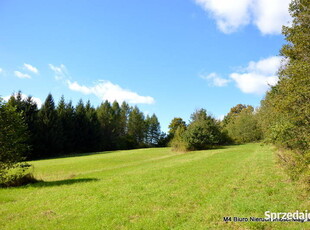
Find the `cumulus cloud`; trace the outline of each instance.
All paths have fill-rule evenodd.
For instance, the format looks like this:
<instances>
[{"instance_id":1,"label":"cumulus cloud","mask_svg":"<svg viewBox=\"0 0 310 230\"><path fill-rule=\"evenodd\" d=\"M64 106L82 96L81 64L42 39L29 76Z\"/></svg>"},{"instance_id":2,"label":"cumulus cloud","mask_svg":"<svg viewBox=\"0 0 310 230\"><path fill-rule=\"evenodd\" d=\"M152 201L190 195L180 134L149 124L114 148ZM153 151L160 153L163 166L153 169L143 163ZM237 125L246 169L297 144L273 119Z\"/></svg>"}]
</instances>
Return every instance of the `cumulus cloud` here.
<instances>
[{"instance_id":1,"label":"cumulus cloud","mask_svg":"<svg viewBox=\"0 0 310 230\"><path fill-rule=\"evenodd\" d=\"M195 0L204 10L210 13L212 17L216 20L218 28L225 33L230 33L236 31L240 26L247 25L250 20L249 8L250 6L251 0L233 0L235 1L229 0Z\"/></svg>"},{"instance_id":2,"label":"cumulus cloud","mask_svg":"<svg viewBox=\"0 0 310 230\"><path fill-rule=\"evenodd\" d=\"M114 84L109 81L101 81L99 82L95 85L90 87L81 85L77 82L72 82L68 79L66 82L69 88L70 89L74 91L80 92L87 95L92 94L96 96L102 100L114 101L115 100L119 102L127 101L128 103L139 104L151 104L155 102L154 98L153 98L149 96L141 96L134 92L122 88L118 85Z\"/></svg>"},{"instance_id":3,"label":"cumulus cloud","mask_svg":"<svg viewBox=\"0 0 310 230\"><path fill-rule=\"evenodd\" d=\"M67 79L69 76L68 72L65 66L66 65L61 64L60 66L56 66L51 64L49 64L50 69L54 72L55 76L54 76L56 80L60 80Z\"/></svg>"},{"instance_id":4,"label":"cumulus cloud","mask_svg":"<svg viewBox=\"0 0 310 230\"><path fill-rule=\"evenodd\" d=\"M281 33L282 25L287 25L291 18L288 11L290 0L221 0L196 0L194 1L212 16L215 20L219 29L225 33L231 33L237 31L241 27L250 24L256 25L262 34L277 34Z\"/></svg>"},{"instance_id":5,"label":"cumulus cloud","mask_svg":"<svg viewBox=\"0 0 310 230\"><path fill-rule=\"evenodd\" d=\"M22 79L31 79L31 76L25 73L23 73L19 71L14 71L15 76Z\"/></svg>"},{"instance_id":6,"label":"cumulus cloud","mask_svg":"<svg viewBox=\"0 0 310 230\"><path fill-rule=\"evenodd\" d=\"M229 79L221 78L217 73L213 72L214 73L211 73L207 75L201 75L200 77L203 79L207 80L210 84L212 86L222 87L227 85L230 81Z\"/></svg>"},{"instance_id":7,"label":"cumulus cloud","mask_svg":"<svg viewBox=\"0 0 310 230\"><path fill-rule=\"evenodd\" d=\"M38 108L41 108L42 104L42 103L41 99L36 97L32 97L33 101L37 104ZM24 94L21 94L22 99L25 100L29 97L28 96ZM2 98L6 101L8 101L10 99L11 95L10 96L6 96ZM18 96L16 95L18 94L14 94L14 97Z\"/></svg>"},{"instance_id":8,"label":"cumulus cloud","mask_svg":"<svg viewBox=\"0 0 310 230\"><path fill-rule=\"evenodd\" d=\"M235 81L236 85L242 92L247 93L251 93L261 95L265 93L270 87L275 85L278 81L276 74L281 64L281 57L274 56L255 62L253 61L249 62L248 66L241 71L230 74L230 78Z\"/></svg>"},{"instance_id":9,"label":"cumulus cloud","mask_svg":"<svg viewBox=\"0 0 310 230\"><path fill-rule=\"evenodd\" d=\"M281 33L282 25L288 25L291 20L291 18L288 11L289 4L292 0L258 0L253 8L254 19L253 20L254 23L259 29L263 34L279 34Z\"/></svg>"},{"instance_id":10,"label":"cumulus cloud","mask_svg":"<svg viewBox=\"0 0 310 230\"><path fill-rule=\"evenodd\" d=\"M29 64L24 63L23 68L24 66L24 69L36 74L40 73L39 72L37 68Z\"/></svg>"}]
</instances>

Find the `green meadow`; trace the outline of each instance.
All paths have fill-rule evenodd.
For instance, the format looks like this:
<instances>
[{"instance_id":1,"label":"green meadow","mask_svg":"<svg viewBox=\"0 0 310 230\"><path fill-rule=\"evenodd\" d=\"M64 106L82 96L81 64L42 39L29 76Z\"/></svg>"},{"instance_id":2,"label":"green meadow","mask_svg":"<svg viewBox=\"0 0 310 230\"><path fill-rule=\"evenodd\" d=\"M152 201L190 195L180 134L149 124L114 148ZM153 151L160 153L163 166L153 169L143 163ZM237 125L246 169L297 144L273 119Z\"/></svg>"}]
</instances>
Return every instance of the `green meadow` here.
<instances>
[{"instance_id":1,"label":"green meadow","mask_svg":"<svg viewBox=\"0 0 310 230\"><path fill-rule=\"evenodd\" d=\"M224 222L222 217L242 217L247 218L254 217L265 218L265 211L278 212L288 212L303 211L309 209L309 198L304 194L299 186L291 181L277 164L274 149L270 146L257 143L243 145L229 146L218 149L180 153L172 152L170 148L158 148L105 152L94 154L83 154L66 157L29 162L34 165L34 176L43 182L16 188L0 188L0 229L310 229L309 223L253 222Z\"/></svg>"}]
</instances>

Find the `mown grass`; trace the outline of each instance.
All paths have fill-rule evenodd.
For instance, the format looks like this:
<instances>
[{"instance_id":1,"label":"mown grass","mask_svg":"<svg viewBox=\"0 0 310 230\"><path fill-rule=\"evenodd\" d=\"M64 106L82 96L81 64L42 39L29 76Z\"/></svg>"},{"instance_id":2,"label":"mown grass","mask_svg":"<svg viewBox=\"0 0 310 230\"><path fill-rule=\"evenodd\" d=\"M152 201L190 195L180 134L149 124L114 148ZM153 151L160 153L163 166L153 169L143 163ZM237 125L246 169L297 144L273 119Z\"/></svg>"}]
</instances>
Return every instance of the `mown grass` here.
<instances>
[{"instance_id":1,"label":"mown grass","mask_svg":"<svg viewBox=\"0 0 310 230\"><path fill-rule=\"evenodd\" d=\"M309 229L309 223L251 222L223 222L223 216L251 217L265 217L264 212L268 210L274 212L291 212L309 210L309 198L300 190L298 186L293 184L277 165L272 148L258 144L248 144L237 146L231 146L220 149L182 153L175 153L167 148L120 151L46 160L30 162L34 165L36 178L45 181L17 188L0 189L0 223L1 229Z\"/></svg>"}]
</instances>

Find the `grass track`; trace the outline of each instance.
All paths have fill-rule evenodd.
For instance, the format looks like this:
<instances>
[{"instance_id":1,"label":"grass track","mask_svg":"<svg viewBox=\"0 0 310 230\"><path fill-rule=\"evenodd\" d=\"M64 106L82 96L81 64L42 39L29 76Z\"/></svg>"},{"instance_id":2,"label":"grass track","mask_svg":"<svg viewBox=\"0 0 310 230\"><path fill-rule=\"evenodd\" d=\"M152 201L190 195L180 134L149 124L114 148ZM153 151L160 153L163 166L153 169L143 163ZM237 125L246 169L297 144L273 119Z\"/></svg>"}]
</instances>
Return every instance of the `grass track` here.
<instances>
[{"instance_id":1,"label":"grass track","mask_svg":"<svg viewBox=\"0 0 310 230\"><path fill-rule=\"evenodd\" d=\"M221 149L184 153L174 153L168 148L134 150L113 152L37 161L32 162L35 167L35 176L45 182L18 188L0 189L0 229L310 229L310 223L299 223L223 222L223 216L251 217L264 217L264 212L268 210L275 212L293 212L297 210L302 211L309 209L309 199L295 186L288 179L281 169L276 165L273 152L271 147L258 144L249 144L237 146L231 146Z\"/></svg>"}]
</instances>

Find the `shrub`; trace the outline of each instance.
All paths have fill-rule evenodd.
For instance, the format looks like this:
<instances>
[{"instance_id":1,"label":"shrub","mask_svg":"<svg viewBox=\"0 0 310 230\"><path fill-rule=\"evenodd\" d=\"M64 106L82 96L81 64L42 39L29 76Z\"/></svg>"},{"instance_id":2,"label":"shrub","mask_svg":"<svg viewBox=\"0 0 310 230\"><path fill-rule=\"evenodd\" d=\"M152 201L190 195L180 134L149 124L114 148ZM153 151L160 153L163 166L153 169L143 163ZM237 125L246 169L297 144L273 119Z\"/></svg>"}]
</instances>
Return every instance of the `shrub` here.
<instances>
[{"instance_id":1,"label":"shrub","mask_svg":"<svg viewBox=\"0 0 310 230\"><path fill-rule=\"evenodd\" d=\"M207 149L211 148L216 145L222 144L228 140L221 131L220 123L211 116L207 114L206 110L200 109L191 115L191 123L186 127L182 126L184 125L179 126L174 134L174 138L172 139L171 144L173 150L177 151L198 150Z\"/></svg>"},{"instance_id":2,"label":"shrub","mask_svg":"<svg viewBox=\"0 0 310 230\"><path fill-rule=\"evenodd\" d=\"M14 165L14 167L7 168L3 170L1 170L0 177L0 187L13 187L25 185L30 183L34 183L38 181L33 177L33 167L30 165L26 163L19 163Z\"/></svg>"},{"instance_id":3,"label":"shrub","mask_svg":"<svg viewBox=\"0 0 310 230\"><path fill-rule=\"evenodd\" d=\"M186 141L188 145L188 149L193 150L197 150L208 149L215 145L216 145L220 144L221 136L221 134L218 126L216 125L215 120L210 117L206 119L196 120L190 124L185 135L185 141Z\"/></svg>"},{"instance_id":4,"label":"shrub","mask_svg":"<svg viewBox=\"0 0 310 230\"><path fill-rule=\"evenodd\" d=\"M187 144L184 137L186 130L186 128L181 126L177 128L174 134L174 136L172 140L170 142L170 146L171 146L173 151L184 152L186 152L188 149Z\"/></svg>"}]
</instances>

